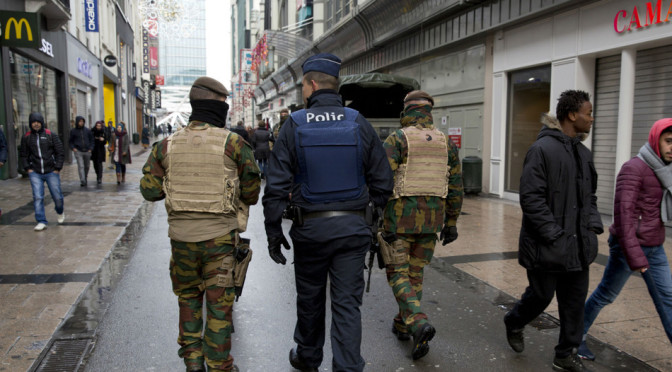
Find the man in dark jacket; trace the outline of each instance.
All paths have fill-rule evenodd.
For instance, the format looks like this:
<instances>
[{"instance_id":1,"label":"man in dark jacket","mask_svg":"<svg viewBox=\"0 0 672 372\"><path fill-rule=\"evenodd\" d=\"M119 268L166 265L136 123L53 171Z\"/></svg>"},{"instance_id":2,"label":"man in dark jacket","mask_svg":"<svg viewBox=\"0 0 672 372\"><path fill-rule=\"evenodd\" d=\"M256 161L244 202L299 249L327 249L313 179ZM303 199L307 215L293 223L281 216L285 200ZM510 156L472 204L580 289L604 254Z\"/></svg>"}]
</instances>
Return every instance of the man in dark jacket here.
<instances>
[{"instance_id":1,"label":"man in dark jacket","mask_svg":"<svg viewBox=\"0 0 672 372\"><path fill-rule=\"evenodd\" d=\"M28 173L32 188L36 221L39 223L34 227L34 231L41 231L45 229L48 223L45 215L44 204L44 182L46 182L53 200L59 225L64 222L64 199L61 191L60 172L63 166L64 156L63 146L59 137L48 129L44 129L44 119L40 113L30 113L29 122L31 129L22 139L20 153L20 164Z\"/></svg>"},{"instance_id":2,"label":"man in dark jacket","mask_svg":"<svg viewBox=\"0 0 672 372\"><path fill-rule=\"evenodd\" d=\"M0 131L0 168L4 166L4 165L7 161L7 146L5 137L3 132L1 128ZM2 213L2 209L0 209L0 217Z\"/></svg>"},{"instance_id":3,"label":"man in dark jacket","mask_svg":"<svg viewBox=\"0 0 672 372\"><path fill-rule=\"evenodd\" d=\"M302 371L315 371L322 364L325 335L325 309L327 282L329 278L332 310L331 345L333 350L332 371L362 371L365 364L360 352L361 338L361 307L364 288L365 255L370 250L371 238L370 222L365 219L367 205L384 207L393 189L393 176L383 147L371 124L357 111L343 107L341 97L337 94L340 59L333 55L324 53L309 57L303 65L302 92L307 109L294 112L283 126L270 157L263 200L266 232L271 259L280 264L287 263L280 246L290 249L281 226L282 213L289 205L293 220L290 236L294 247L294 266L297 295L297 321L293 339L298 345L289 352L290 365Z\"/></svg>"},{"instance_id":4,"label":"man in dark jacket","mask_svg":"<svg viewBox=\"0 0 672 372\"><path fill-rule=\"evenodd\" d=\"M92 132L85 125L85 119L81 116L77 116L75 120L76 127L70 130L69 145L75 156L77 163L80 182L80 186L86 186L90 164L91 157L94 146L94 138Z\"/></svg>"},{"instance_id":5,"label":"man in dark jacket","mask_svg":"<svg viewBox=\"0 0 672 372\"><path fill-rule=\"evenodd\" d=\"M268 158L270 153L270 148L269 143L271 134L266 128L265 122L261 119L258 123L258 127L252 135L252 146L254 150L255 159L257 160L259 167L261 171L261 178L264 179L265 177L265 171Z\"/></svg>"},{"instance_id":6,"label":"man in dark jacket","mask_svg":"<svg viewBox=\"0 0 672 372\"><path fill-rule=\"evenodd\" d=\"M236 133L243 138L246 142L250 143L250 140L249 135L243 123L243 121L238 121L236 127L232 127L231 130L232 132Z\"/></svg>"},{"instance_id":7,"label":"man in dark jacket","mask_svg":"<svg viewBox=\"0 0 672 372\"><path fill-rule=\"evenodd\" d=\"M609 230L610 234L609 239L610 255L601 282L585 304L583 339L578 350L579 356L585 359L594 360L595 356L588 348L585 342L586 334L603 307L614 301L633 272L640 272L647 286L668 338L672 343L672 277L668 260L663 245L665 238L665 222L672 220L672 195L669 190L672 186L672 170L669 165L672 161L672 119L667 118L656 121L649 133L648 142L642 147L637 155L623 165L616 180L614 207L614 221Z\"/></svg>"},{"instance_id":8,"label":"man in dark jacket","mask_svg":"<svg viewBox=\"0 0 672 372\"><path fill-rule=\"evenodd\" d=\"M581 142L589 133L593 120L589 94L581 91L570 90L561 93L556 110L557 119L548 115L542 118L543 126L535 142L528 151L525 159L521 178L520 199L523 217L519 241L519 263L526 268L529 284L521 299L504 318L509 345L518 353L524 350L523 327L545 310L556 293L560 320L560 335L553 362L554 369L565 371L585 371L584 367L576 352L582 336L584 304L588 289L589 267L597 255L597 234L603 233L603 228L596 204L597 175L593 164L591 152Z\"/></svg>"}]
</instances>

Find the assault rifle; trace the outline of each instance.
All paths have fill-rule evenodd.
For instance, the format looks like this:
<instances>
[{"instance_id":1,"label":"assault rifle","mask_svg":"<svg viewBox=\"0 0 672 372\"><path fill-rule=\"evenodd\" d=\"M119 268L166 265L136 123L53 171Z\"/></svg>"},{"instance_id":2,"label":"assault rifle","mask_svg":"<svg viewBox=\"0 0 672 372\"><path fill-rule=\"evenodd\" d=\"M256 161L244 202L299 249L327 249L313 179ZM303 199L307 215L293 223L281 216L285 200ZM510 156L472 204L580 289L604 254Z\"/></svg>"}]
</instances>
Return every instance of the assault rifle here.
<instances>
[{"instance_id":1,"label":"assault rifle","mask_svg":"<svg viewBox=\"0 0 672 372\"><path fill-rule=\"evenodd\" d=\"M382 257L382 255L377 237L378 230L383 226L383 213L382 208L378 207L376 209L370 201L367 209L367 222L371 222L370 224L372 233L371 236L371 247L369 253L369 259L367 267L368 269L368 275L366 287L366 292L370 292L370 286L374 257L377 257L378 268L383 269L385 266ZM368 218L368 213L371 213L371 219Z\"/></svg>"}]
</instances>

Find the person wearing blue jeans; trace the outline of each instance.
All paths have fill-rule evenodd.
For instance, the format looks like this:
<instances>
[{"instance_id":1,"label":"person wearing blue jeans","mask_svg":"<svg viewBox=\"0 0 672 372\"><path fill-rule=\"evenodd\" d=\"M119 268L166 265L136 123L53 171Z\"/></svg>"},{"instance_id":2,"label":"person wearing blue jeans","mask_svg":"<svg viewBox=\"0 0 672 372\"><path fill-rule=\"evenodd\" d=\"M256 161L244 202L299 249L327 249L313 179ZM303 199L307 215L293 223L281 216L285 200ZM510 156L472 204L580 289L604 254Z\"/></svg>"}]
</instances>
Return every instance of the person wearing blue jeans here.
<instances>
[{"instance_id":1,"label":"person wearing blue jeans","mask_svg":"<svg viewBox=\"0 0 672 372\"><path fill-rule=\"evenodd\" d=\"M38 224L44 224L45 226L48 224L45 213L44 202L44 183L46 182L55 206L55 210L58 215L59 223L63 223L60 220L60 216L63 215L64 205L64 200L60 183L60 174L56 171L44 174L38 173L34 171L29 171L29 177L31 184L33 195L35 213L35 217ZM38 230L36 225L36 230Z\"/></svg>"},{"instance_id":2,"label":"person wearing blue jeans","mask_svg":"<svg viewBox=\"0 0 672 372\"><path fill-rule=\"evenodd\" d=\"M30 113L29 122L31 129L21 140L20 163L24 170L28 173L31 183L33 194L36 221L39 223L34 227L34 231L43 231L48 225L44 209L44 182L46 182L54 202L59 225L65 221L64 208L64 200L60 185L60 171L63 165L64 157L63 145L59 137L44 126L44 117L39 113Z\"/></svg>"},{"instance_id":3,"label":"person wearing blue jeans","mask_svg":"<svg viewBox=\"0 0 672 372\"><path fill-rule=\"evenodd\" d=\"M672 343L672 276L666 254L662 245L665 239L665 229L664 222L672 219L672 138L672 118L667 118L656 121L650 131L648 141L640 150L638 155L624 164L619 173L616 182L614 206L614 222L610 228L609 246L610 254L606 268L600 283L585 304L583 339L578 349L578 355L584 359L594 360L595 356L588 348L585 341L587 333L603 307L613 302L619 294L627 281L634 272L640 272L645 282L668 338Z\"/></svg>"}]
</instances>

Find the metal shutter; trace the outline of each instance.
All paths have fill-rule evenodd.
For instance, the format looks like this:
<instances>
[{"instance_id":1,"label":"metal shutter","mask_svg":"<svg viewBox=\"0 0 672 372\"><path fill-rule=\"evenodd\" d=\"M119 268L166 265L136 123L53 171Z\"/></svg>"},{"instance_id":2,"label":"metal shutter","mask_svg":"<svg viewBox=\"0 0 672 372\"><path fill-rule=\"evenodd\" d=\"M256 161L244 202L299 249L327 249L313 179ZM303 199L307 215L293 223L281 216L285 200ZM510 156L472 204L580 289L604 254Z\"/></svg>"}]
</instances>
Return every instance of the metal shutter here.
<instances>
[{"instance_id":1,"label":"metal shutter","mask_svg":"<svg viewBox=\"0 0 672 372\"><path fill-rule=\"evenodd\" d=\"M81 116L85 118L87 118L87 106L86 93L82 91L78 90L77 91L77 106L76 108L77 116ZM90 127L90 123L87 122L86 125Z\"/></svg>"},{"instance_id":2,"label":"metal shutter","mask_svg":"<svg viewBox=\"0 0 672 372\"><path fill-rule=\"evenodd\" d=\"M597 206L601 214L613 215L613 201L614 195L616 143L618 119L618 109L620 82L621 56L616 55L598 59L596 63L596 82L594 104L593 144L592 149L595 167L598 174L597 197Z\"/></svg>"},{"instance_id":3,"label":"metal shutter","mask_svg":"<svg viewBox=\"0 0 672 372\"><path fill-rule=\"evenodd\" d=\"M672 58L672 51L669 46L637 51L635 74L635 88L632 144L631 155L635 156L643 144L647 142L649 132L654 122L664 117L672 117L672 66L669 62Z\"/></svg>"}]
</instances>

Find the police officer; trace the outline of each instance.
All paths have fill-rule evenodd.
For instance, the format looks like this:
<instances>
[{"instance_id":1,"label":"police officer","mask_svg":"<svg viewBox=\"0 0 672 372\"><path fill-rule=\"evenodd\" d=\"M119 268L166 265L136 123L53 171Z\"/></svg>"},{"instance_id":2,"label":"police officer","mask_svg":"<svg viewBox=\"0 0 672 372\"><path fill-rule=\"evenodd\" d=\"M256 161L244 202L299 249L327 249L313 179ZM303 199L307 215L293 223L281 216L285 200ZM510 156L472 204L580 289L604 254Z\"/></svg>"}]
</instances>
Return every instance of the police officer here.
<instances>
[{"instance_id":1,"label":"police officer","mask_svg":"<svg viewBox=\"0 0 672 372\"><path fill-rule=\"evenodd\" d=\"M189 126L154 144L152 151L144 167L140 186L143 197L151 202L165 199L172 250L170 270L174 293L178 296L179 312L179 356L184 359L187 371L205 371L204 361L208 366L208 371L238 371L231 355L232 309L237 285L233 279L243 269L234 254L241 251L239 233L245 230L250 205L257 204L260 188L260 173L255 161L252 149L241 137L225 128L228 106L225 101L229 91L219 82L209 77L199 77L193 84L189 93L192 109ZM202 305L204 294L207 305L207 318L203 335Z\"/></svg>"},{"instance_id":2,"label":"police officer","mask_svg":"<svg viewBox=\"0 0 672 372\"><path fill-rule=\"evenodd\" d=\"M431 111L434 103L433 98L425 92L417 90L411 92L405 97L400 129L391 134L383 143L395 180L394 194L387 203L384 213L383 231L378 235L386 267L386 274L398 304L398 312L393 321L392 331L399 340L408 340L413 336L412 359L419 359L429 352L429 342L435 334L435 329L428 321L420 306L423 282L423 268L431 261L439 232L443 246L458 238L456 222L461 210L463 195L463 189L458 149L448 137L434 127Z\"/></svg>"},{"instance_id":3,"label":"police officer","mask_svg":"<svg viewBox=\"0 0 672 372\"><path fill-rule=\"evenodd\" d=\"M366 218L367 205L384 206L392 190L392 174L381 143L369 122L355 110L344 108L340 97L337 93L341 60L337 56L322 53L308 58L303 65L302 93L307 108L293 113L281 129L270 158L263 201L270 257L277 263L285 264L286 260L281 251L281 246L290 249L281 227L281 217L288 206L294 221L290 233L294 248L294 265L297 294L297 322L293 338L297 345L289 353L290 365L302 371L316 371L322 362L325 333L325 295L328 278L330 282L332 321L331 341L334 371L362 371L365 363L360 353L361 335L361 307L364 285L365 256L370 247L371 230Z\"/></svg>"}]
</instances>

